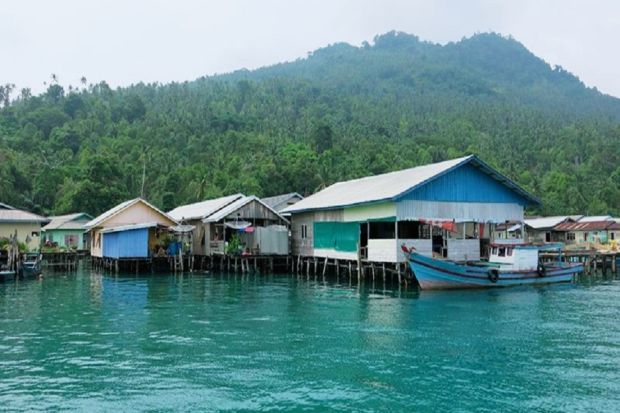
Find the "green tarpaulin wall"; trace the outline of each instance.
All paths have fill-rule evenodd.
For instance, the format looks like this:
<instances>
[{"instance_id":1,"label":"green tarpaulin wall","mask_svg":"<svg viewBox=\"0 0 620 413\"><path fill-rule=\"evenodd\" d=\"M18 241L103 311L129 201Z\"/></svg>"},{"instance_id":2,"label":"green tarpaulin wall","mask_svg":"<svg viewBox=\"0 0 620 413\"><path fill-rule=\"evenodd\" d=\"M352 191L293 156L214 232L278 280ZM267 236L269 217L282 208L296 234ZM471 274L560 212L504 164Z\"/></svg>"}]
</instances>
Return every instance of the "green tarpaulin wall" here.
<instances>
[{"instance_id":1,"label":"green tarpaulin wall","mask_svg":"<svg viewBox=\"0 0 620 413\"><path fill-rule=\"evenodd\" d=\"M349 252L356 252L359 239L359 223L355 222L314 222L314 248L319 249L334 249L338 251Z\"/></svg>"}]
</instances>

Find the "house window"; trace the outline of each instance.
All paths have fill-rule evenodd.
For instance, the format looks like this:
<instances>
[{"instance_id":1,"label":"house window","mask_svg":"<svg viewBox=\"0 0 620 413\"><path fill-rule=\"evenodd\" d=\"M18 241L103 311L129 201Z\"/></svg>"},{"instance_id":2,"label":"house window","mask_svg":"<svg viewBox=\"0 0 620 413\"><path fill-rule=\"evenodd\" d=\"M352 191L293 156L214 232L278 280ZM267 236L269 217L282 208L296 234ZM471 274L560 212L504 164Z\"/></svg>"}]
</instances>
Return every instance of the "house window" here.
<instances>
[{"instance_id":1,"label":"house window","mask_svg":"<svg viewBox=\"0 0 620 413\"><path fill-rule=\"evenodd\" d=\"M584 232L584 238L583 240L587 242L588 238L588 233L586 232Z\"/></svg>"},{"instance_id":2,"label":"house window","mask_svg":"<svg viewBox=\"0 0 620 413\"><path fill-rule=\"evenodd\" d=\"M418 221L399 221L398 224L398 239L424 239L429 237L428 230L425 230L426 225L421 223Z\"/></svg>"},{"instance_id":3,"label":"house window","mask_svg":"<svg viewBox=\"0 0 620 413\"><path fill-rule=\"evenodd\" d=\"M78 242L78 238L77 235L72 235L74 234L70 235L65 235L65 245L69 247L77 247Z\"/></svg>"},{"instance_id":4,"label":"house window","mask_svg":"<svg viewBox=\"0 0 620 413\"><path fill-rule=\"evenodd\" d=\"M570 241L574 241L575 239L575 233L573 232L568 232L566 236L566 239Z\"/></svg>"},{"instance_id":5,"label":"house window","mask_svg":"<svg viewBox=\"0 0 620 413\"><path fill-rule=\"evenodd\" d=\"M546 232L545 235L545 240L546 242L550 242L551 240L551 234L550 232Z\"/></svg>"},{"instance_id":6,"label":"house window","mask_svg":"<svg viewBox=\"0 0 620 413\"><path fill-rule=\"evenodd\" d=\"M369 239L395 239L395 222L369 222Z\"/></svg>"},{"instance_id":7,"label":"house window","mask_svg":"<svg viewBox=\"0 0 620 413\"><path fill-rule=\"evenodd\" d=\"M615 240L615 233L613 232L610 233L610 238L612 241Z\"/></svg>"},{"instance_id":8,"label":"house window","mask_svg":"<svg viewBox=\"0 0 620 413\"><path fill-rule=\"evenodd\" d=\"M306 224L302 224L301 227L301 239L307 239L307 226Z\"/></svg>"}]
</instances>

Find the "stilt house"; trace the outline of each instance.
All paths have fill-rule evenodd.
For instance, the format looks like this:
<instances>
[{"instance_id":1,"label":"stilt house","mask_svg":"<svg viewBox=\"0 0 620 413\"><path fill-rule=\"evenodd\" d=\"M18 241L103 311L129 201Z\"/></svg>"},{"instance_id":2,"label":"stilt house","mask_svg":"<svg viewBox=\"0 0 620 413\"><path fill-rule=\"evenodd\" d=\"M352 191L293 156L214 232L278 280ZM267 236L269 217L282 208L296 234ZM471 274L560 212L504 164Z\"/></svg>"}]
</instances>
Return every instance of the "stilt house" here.
<instances>
[{"instance_id":1,"label":"stilt house","mask_svg":"<svg viewBox=\"0 0 620 413\"><path fill-rule=\"evenodd\" d=\"M26 245L31 252L39 249L41 240L41 226L50 221L49 219L27 211L18 209L6 204L0 203L0 239L5 238L7 239L17 233L17 237L18 241Z\"/></svg>"},{"instance_id":2,"label":"stilt house","mask_svg":"<svg viewBox=\"0 0 620 413\"><path fill-rule=\"evenodd\" d=\"M487 250L494 224L510 221L523 222L524 207L540 203L536 198L474 155L380 175L337 183L286 208L281 213L291 213L292 253L298 256L391 263L397 263L405 260L400 244L415 248L423 254L439 256L455 260L478 260Z\"/></svg>"},{"instance_id":3,"label":"stilt house","mask_svg":"<svg viewBox=\"0 0 620 413\"><path fill-rule=\"evenodd\" d=\"M85 227L90 239L91 256L97 258L122 259L146 259L156 254L158 247L165 243L169 235L169 229L178 224L175 220L143 199L137 198L122 203L107 211L90 221L86 223Z\"/></svg>"},{"instance_id":4,"label":"stilt house","mask_svg":"<svg viewBox=\"0 0 620 413\"><path fill-rule=\"evenodd\" d=\"M238 194L178 207L168 213L182 224L195 225L193 245L194 255L219 255L241 253L252 255L287 255L289 251L288 244L288 220L263 202L257 196L246 196L242 194ZM228 247L233 243L242 251L230 251Z\"/></svg>"},{"instance_id":5,"label":"stilt house","mask_svg":"<svg viewBox=\"0 0 620 413\"><path fill-rule=\"evenodd\" d=\"M65 215L49 217L50 222L42 228L42 237L45 244L55 245L62 248L82 250L87 250L90 246L88 239L84 237L85 233L84 225L94 217L86 213L75 213Z\"/></svg>"}]
</instances>

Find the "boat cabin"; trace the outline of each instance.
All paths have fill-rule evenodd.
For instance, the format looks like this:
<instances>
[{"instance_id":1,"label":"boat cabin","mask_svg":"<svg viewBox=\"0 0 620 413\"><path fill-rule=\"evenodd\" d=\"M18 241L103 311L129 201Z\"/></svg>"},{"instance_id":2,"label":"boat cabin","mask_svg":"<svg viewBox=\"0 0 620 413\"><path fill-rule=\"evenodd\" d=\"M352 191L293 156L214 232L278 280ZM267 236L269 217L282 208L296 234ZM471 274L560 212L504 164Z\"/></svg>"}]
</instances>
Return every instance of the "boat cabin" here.
<instances>
[{"instance_id":1,"label":"boat cabin","mask_svg":"<svg viewBox=\"0 0 620 413\"><path fill-rule=\"evenodd\" d=\"M528 270L537 269L539 262L539 250L537 247L522 245L498 244L491 245L489 260L490 263L499 264L502 266L509 266L513 270Z\"/></svg>"}]
</instances>

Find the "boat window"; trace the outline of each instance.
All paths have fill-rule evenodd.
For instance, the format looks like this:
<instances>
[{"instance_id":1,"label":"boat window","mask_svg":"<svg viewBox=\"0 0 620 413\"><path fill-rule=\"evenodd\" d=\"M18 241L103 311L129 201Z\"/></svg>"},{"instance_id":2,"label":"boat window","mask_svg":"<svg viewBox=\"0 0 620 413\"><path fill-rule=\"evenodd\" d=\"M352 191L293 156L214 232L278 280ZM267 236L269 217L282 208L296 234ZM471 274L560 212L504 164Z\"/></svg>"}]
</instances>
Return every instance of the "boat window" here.
<instances>
[{"instance_id":1,"label":"boat window","mask_svg":"<svg viewBox=\"0 0 620 413\"><path fill-rule=\"evenodd\" d=\"M512 256L513 252L513 249L511 248L507 248L506 251L506 255L508 256Z\"/></svg>"},{"instance_id":2,"label":"boat window","mask_svg":"<svg viewBox=\"0 0 620 413\"><path fill-rule=\"evenodd\" d=\"M498 249L497 247L493 247L492 250L492 255L497 255L498 253Z\"/></svg>"},{"instance_id":3,"label":"boat window","mask_svg":"<svg viewBox=\"0 0 620 413\"><path fill-rule=\"evenodd\" d=\"M506 256L506 249L505 247L501 247L499 248L499 252L498 256L502 257Z\"/></svg>"}]
</instances>

